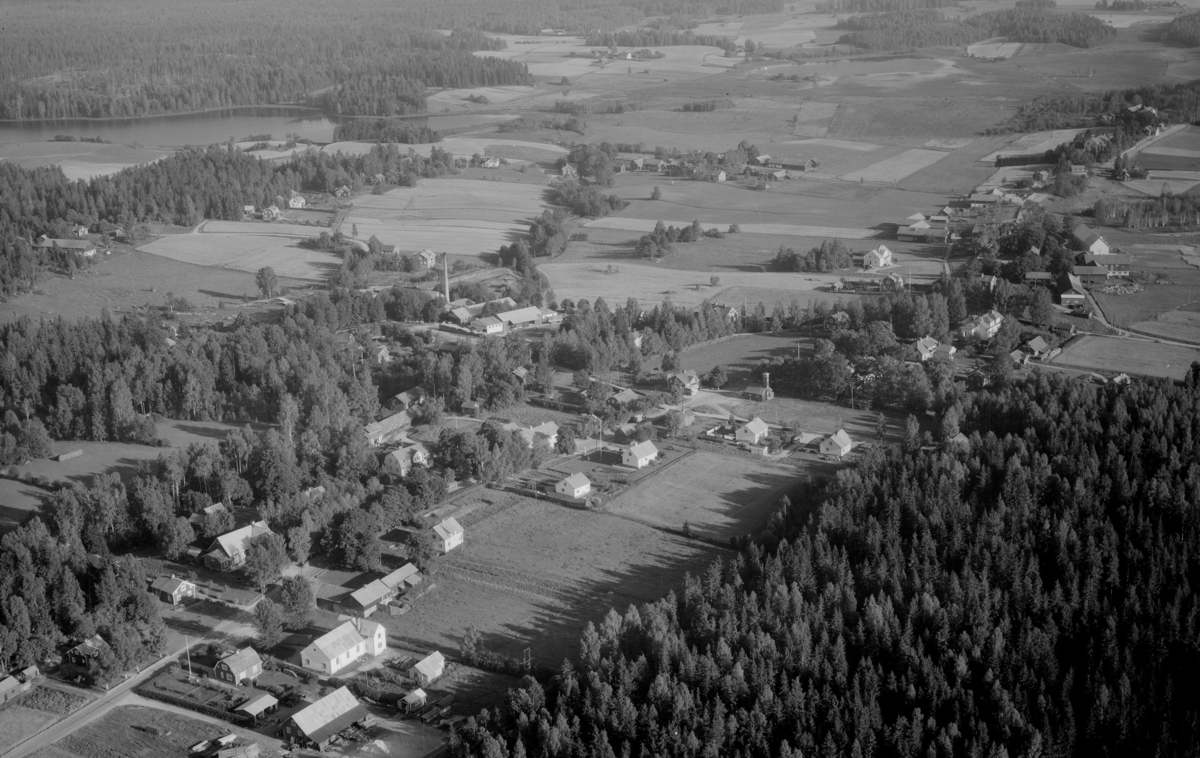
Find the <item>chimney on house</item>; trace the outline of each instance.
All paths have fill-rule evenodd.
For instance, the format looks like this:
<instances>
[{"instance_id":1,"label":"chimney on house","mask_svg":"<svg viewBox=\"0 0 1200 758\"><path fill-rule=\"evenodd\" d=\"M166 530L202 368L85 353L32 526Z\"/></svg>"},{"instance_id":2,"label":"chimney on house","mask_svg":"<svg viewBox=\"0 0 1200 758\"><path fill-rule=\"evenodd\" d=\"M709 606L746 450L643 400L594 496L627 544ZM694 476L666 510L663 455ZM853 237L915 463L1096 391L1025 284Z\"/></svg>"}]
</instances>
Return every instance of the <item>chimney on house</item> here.
<instances>
[{"instance_id":1,"label":"chimney on house","mask_svg":"<svg viewBox=\"0 0 1200 758\"><path fill-rule=\"evenodd\" d=\"M770 375L767 371L762 374L763 384L765 388L770 388L770 382L769 384Z\"/></svg>"}]
</instances>

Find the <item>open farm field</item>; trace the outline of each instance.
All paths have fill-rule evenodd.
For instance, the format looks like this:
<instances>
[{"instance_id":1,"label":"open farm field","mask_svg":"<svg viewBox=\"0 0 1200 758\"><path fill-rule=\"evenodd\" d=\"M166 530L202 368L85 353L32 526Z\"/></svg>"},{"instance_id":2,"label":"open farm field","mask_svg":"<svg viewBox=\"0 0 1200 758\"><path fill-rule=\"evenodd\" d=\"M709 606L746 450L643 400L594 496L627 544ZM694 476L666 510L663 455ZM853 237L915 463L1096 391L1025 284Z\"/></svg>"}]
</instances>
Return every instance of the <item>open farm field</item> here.
<instances>
[{"instance_id":1,"label":"open farm field","mask_svg":"<svg viewBox=\"0 0 1200 758\"><path fill-rule=\"evenodd\" d=\"M301 223L246 221L234 221L210 220L202 223L198 229L199 233L257 236L274 236L290 238L301 238L318 235L322 230L328 228L321 225L308 225ZM321 213L320 216L331 218L332 214ZM288 213L301 213L304 211L288 211Z\"/></svg>"},{"instance_id":2,"label":"open farm field","mask_svg":"<svg viewBox=\"0 0 1200 758\"><path fill-rule=\"evenodd\" d=\"M805 237L857 239L867 239L880 233L876 230L864 229L853 229L834 227L800 226L784 224L766 224L746 223L740 225L742 233L751 234L786 235ZM665 218L661 219L642 219L619 217L608 217L586 222L585 227L589 228L614 229L642 233L647 233L653 231L658 221L679 227L690 225L691 220ZM701 219L700 222L706 229L715 226L723 231L727 225L723 222L712 222Z\"/></svg>"},{"instance_id":3,"label":"open farm field","mask_svg":"<svg viewBox=\"0 0 1200 758\"><path fill-rule=\"evenodd\" d=\"M1160 337L1167 339L1200 344L1200 313L1189 310L1171 310L1160 314L1153 320L1141 321L1130 324L1130 329L1139 333Z\"/></svg>"},{"instance_id":4,"label":"open farm field","mask_svg":"<svg viewBox=\"0 0 1200 758\"><path fill-rule=\"evenodd\" d=\"M1174 50L1143 38L1144 30L1135 27L1119 29L1116 39L1093 48L1067 48L1061 51L1055 48L1047 48L1043 53L1014 56L1003 65L1018 71L1044 78L1043 83L1057 79L1062 84L1089 91L1109 90L1151 85L1165 81L1169 65L1182 57Z\"/></svg>"},{"instance_id":5,"label":"open farm field","mask_svg":"<svg viewBox=\"0 0 1200 758\"><path fill-rule=\"evenodd\" d=\"M1175 171L1188 172L1195 172L1200 171L1200 154L1193 157L1179 155L1167 154L1156 150L1154 146L1138 153L1133 164L1154 172L1171 172Z\"/></svg>"},{"instance_id":6,"label":"open farm field","mask_svg":"<svg viewBox=\"0 0 1200 758\"><path fill-rule=\"evenodd\" d=\"M98 143L44 141L0 144L0 162L11 162L26 168L33 168L58 165L69 180L85 179L116 173L126 168L156 161L169 154L170 150L127 145Z\"/></svg>"},{"instance_id":7,"label":"open farm field","mask_svg":"<svg viewBox=\"0 0 1200 758\"><path fill-rule=\"evenodd\" d=\"M1127 339L1089 335L1072 342L1061 354L1052 360L1051 364L1087 371L1098 371L1183 380L1193 361L1200 361L1200 349L1143 340Z\"/></svg>"},{"instance_id":8,"label":"open farm field","mask_svg":"<svg viewBox=\"0 0 1200 758\"><path fill-rule=\"evenodd\" d=\"M427 179L417 188L398 188L381 195L365 195L355 199L354 206L343 223L358 225L360 237L376 236L386 245L398 245L404 252L428 248L439 252L466 255L493 253L501 246L509 244L527 232L529 219L541 213L544 206L544 185L464 179Z\"/></svg>"},{"instance_id":9,"label":"open farm field","mask_svg":"<svg viewBox=\"0 0 1200 758\"><path fill-rule=\"evenodd\" d=\"M740 303L743 292L751 303L762 300L769 310L776 301L787 303L794 297L803 304L809 300L826 299L831 293L818 291L845 274L782 275L774 273L723 272L718 287L711 286L708 273L667 269L639 263L622 263L616 273L608 273L598 262L577 262L541 264L538 269L547 276L558 298L585 299L605 298L609 303L622 303L631 297L648 304L669 300L678 305L694 305L706 300L725 302L725 291L734 287Z\"/></svg>"},{"instance_id":10,"label":"open farm field","mask_svg":"<svg viewBox=\"0 0 1200 758\"><path fill-rule=\"evenodd\" d=\"M307 280L323 280L341 265L341 258L330 253L299 247L295 238L265 234L196 232L197 233L164 237L141 246L138 250L182 262L206 266L229 268L253 273L269 265L281 276ZM312 236L319 232L319 228L306 228L305 236ZM246 226L258 226L254 224L242 224ZM220 222L236 224L241 222Z\"/></svg>"},{"instance_id":11,"label":"open farm field","mask_svg":"<svg viewBox=\"0 0 1200 758\"><path fill-rule=\"evenodd\" d=\"M253 739L255 735L242 729L229 725L221 727L160 708L127 705L115 708L100 719L67 736L54 745L64 755L72 755L81 758L161 758L165 756L186 755L188 747L206 738L211 738L219 731L235 733L244 738Z\"/></svg>"},{"instance_id":12,"label":"open farm field","mask_svg":"<svg viewBox=\"0 0 1200 758\"><path fill-rule=\"evenodd\" d=\"M855 96L844 98L824 136L921 148L936 140L973 135L1002 122L1011 115L1007 107L997 101L938 97L934 98L915 97L909 98Z\"/></svg>"},{"instance_id":13,"label":"open farm field","mask_svg":"<svg viewBox=\"0 0 1200 758\"><path fill-rule=\"evenodd\" d=\"M967 53L972 56L983 58L1009 58L1017 54L1024 44L1019 42L1009 42L1006 38L1000 37L979 42L967 46Z\"/></svg>"},{"instance_id":14,"label":"open farm field","mask_svg":"<svg viewBox=\"0 0 1200 758\"><path fill-rule=\"evenodd\" d=\"M439 562L438 589L420 600L403 618L383 618L390 638L423 648L457 649L464 630L473 625L481 632L484 648L518 658L526 647L532 648L534 665L557 668L564 659L577 656L579 635L587 621L599 622L611 607L623 613L628 605L658 600L669 589L680 586L686 572L700 573L723 551L619 516L573 509L549 502L508 495L513 504L472 527L464 545ZM748 496L757 497L766 489L749 480L742 482Z\"/></svg>"},{"instance_id":15,"label":"open farm field","mask_svg":"<svg viewBox=\"0 0 1200 758\"><path fill-rule=\"evenodd\" d=\"M1147 284L1141 291L1126 295L1111 295L1100 292L1098 288L1093 288L1093 294L1109 322L1120 328L1142 322L1155 320L1159 315L1200 300L1200 280L1200 273L1192 267L1169 270L1172 280L1178 279L1184 283L1172 284Z\"/></svg>"},{"instance_id":16,"label":"open farm field","mask_svg":"<svg viewBox=\"0 0 1200 758\"><path fill-rule=\"evenodd\" d=\"M679 181L673 184L661 177L637 176L618 182L616 193L631 203L617 215L585 223L590 228L622 228L638 232L643 226L632 227L625 223L636 219L653 221L675 219L688 224L698 219L703 227L718 226L723 229L735 222L747 233L753 228L761 234L794 234L802 236L850 236L856 229L864 238L883 231L894 232L894 226L915 212L929 213L944 206L949 195L900 191L868 192L862 200L853 200L854 185L801 179L772 182L770 191L756 191L730 182ZM826 189L851 190L845 196L824 197L808 195L807 191ZM656 201L648 199L655 185L659 187L661 198Z\"/></svg>"},{"instance_id":17,"label":"open farm field","mask_svg":"<svg viewBox=\"0 0 1200 758\"><path fill-rule=\"evenodd\" d=\"M675 530L687 523L694 533L722 541L742 535L753 535L762 530L780 494L795 483L797 472L794 466L769 462L760 458L701 450L651 476L604 506L609 513Z\"/></svg>"},{"instance_id":18,"label":"open farm field","mask_svg":"<svg viewBox=\"0 0 1200 758\"><path fill-rule=\"evenodd\" d=\"M1154 26L1170 22L1175 17L1170 15L1152 15L1137 13L1108 13L1092 13L1086 14L1117 29L1125 29L1138 26Z\"/></svg>"},{"instance_id":19,"label":"open farm field","mask_svg":"<svg viewBox=\"0 0 1200 758\"><path fill-rule=\"evenodd\" d=\"M59 715L27 707L19 701L0 710L0 746L11 747L40 732L59 719Z\"/></svg>"},{"instance_id":20,"label":"open farm field","mask_svg":"<svg viewBox=\"0 0 1200 758\"><path fill-rule=\"evenodd\" d=\"M427 99L431 111L437 111L436 106L476 105L466 99L471 96L485 97L492 104L502 104L544 93L546 89L535 86L515 86L478 87L467 89L445 89L429 95ZM503 117L495 117L495 121L503 120Z\"/></svg>"},{"instance_id":21,"label":"open farm field","mask_svg":"<svg viewBox=\"0 0 1200 758\"><path fill-rule=\"evenodd\" d=\"M514 157L534 161L553 161L569 152L564 148L555 144L497 137L448 137L437 143L425 143L401 146L405 151L410 150L427 157L435 146L456 156L469 158L475 154L492 155L494 150L505 148L508 154L502 157ZM365 155L377 144L368 142L335 142L322 148L323 152L334 153L341 152L353 155ZM423 180L422 187L427 182L435 180Z\"/></svg>"},{"instance_id":22,"label":"open farm field","mask_svg":"<svg viewBox=\"0 0 1200 758\"><path fill-rule=\"evenodd\" d=\"M780 357L795 356L798 344L804 343L806 350L811 338L794 332L766 332L757 334L745 334L706 344L686 348L679 354L682 369L695 370L702 376L718 365L725 367L729 374L729 388L739 388L743 385L759 379L753 368L759 361Z\"/></svg>"},{"instance_id":23,"label":"open farm field","mask_svg":"<svg viewBox=\"0 0 1200 758\"><path fill-rule=\"evenodd\" d=\"M1123 183L1126 187L1156 198L1161 195L1164 185L1172 194L1183 194L1200 184L1200 172L1151 171L1148 178L1137 180L1128 180ZM1195 176L1177 177L1177 174L1192 174Z\"/></svg>"},{"instance_id":24,"label":"open farm field","mask_svg":"<svg viewBox=\"0 0 1200 758\"><path fill-rule=\"evenodd\" d=\"M59 275L46 275L33 290L0 304L0 323L23 317L99 317L105 309L117 314L141 307L165 305L169 294L185 299L197 308L216 308L226 302L260 298L253 272L203 266L145 252L132 250L114 253L95 263L90 269L76 273L74 279ZM297 280L281 279L282 286L302 284Z\"/></svg>"},{"instance_id":25,"label":"open farm field","mask_svg":"<svg viewBox=\"0 0 1200 758\"><path fill-rule=\"evenodd\" d=\"M845 174L840 178L850 181L883 182L895 183L935 163L949 154L945 152L923 149L911 149L900 154L871 165L864 169Z\"/></svg>"},{"instance_id":26,"label":"open farm field","mask_svg":"<svg viewBox=\"0 0 1200 758\"><path fill-rule=\"evenodd\" d=\"M911 174L897 184L905 190L929 193L941 193L945 196L967 194L995 173L994 164L981 162L982 156L992 152L1008 137L983 137L973 141L968 145L958 149L929 166Z\"/></svg>"}]
</instances>

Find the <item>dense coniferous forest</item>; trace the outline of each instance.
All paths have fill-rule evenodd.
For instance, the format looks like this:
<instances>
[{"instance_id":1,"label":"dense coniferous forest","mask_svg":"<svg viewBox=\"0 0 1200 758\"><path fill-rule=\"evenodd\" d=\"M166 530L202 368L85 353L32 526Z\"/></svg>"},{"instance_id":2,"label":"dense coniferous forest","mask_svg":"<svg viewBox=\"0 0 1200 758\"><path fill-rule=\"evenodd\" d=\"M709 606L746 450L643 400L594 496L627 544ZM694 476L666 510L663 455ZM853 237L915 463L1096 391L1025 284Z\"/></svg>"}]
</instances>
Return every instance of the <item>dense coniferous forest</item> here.
<instances>
[{"instance_id":1,"label":"dense coniferous forest","mask_svg":"<svg viewBox=\"0 0 1200 758\"><path fill-rule=\"evenodd\" d=\"M1043 5L1027 6L990 12L958 20L948 20L941 11L926 7L909 8L871 13L839 19L838 28L853 30L840 38L840 42L870 49L893 49L968 44L995 36L1004 36L1011 41L1028 42L1058 42L1077 47L1091 47L1113 36L1116 31L1093 17L1078 13L1061 14L1050 12Z\"/></svg>"},{"instance_id":2,"label":"dense coniferous forest","mask_svg":"<svg viewBox=\"0 0 1200 758\"><path fill-rule=\"evenodd\" d=\"M69 223L82 223L90 227L100 221L127 226L149 221L194 225L204 219L241 219L243 203L264 207L288 197L293 189L330 192L343 184L361 188L366 179L382 174L389 184L413 186L420 177L440 176L455 170L453 157L435 147L428 159L392 144L374 146L366 155L329 154L309 150L284 163L273 164L223 146L181 151L160 161L87 181L69 181L58 167L26 169L11 163L0 163L0 297L7 297L32 284L44 256L31 243L39 234L66 238Z\"/></svg>"},{"instance_id":3,"label":"dense coniferous forest","mask_svg":"<svg viewBox=\"0 0 1200 758\"><path fill-rule=\"evenodd\" d=\"M735 39L727 36L697 35L690 31L664 30L641 28L641 29L610 32L593 31L586 36L586 45L611 47L612 46L641 48L648 47L690 45L707 45L733 51L736 47Z\"/></svg>"},{"instance_id":4,"label":"dense coniferous forest","mask_svg":"<svg viewBox=\"0 0 1200 758\"><path fill-rule=\"evenodd\" d=\"M580 4L543 0L503 0L481 4L472 0L362 0L351 5L302 0L282 8L265 0L218 4L212 0L164 5L146 0L101 0L86 4L21 0L7 4L0 36L0 119L119 118L256 104L309 103L336 113L385 116L423 111L425 87L465 87L528 84L533 81L523 65L470 53L504 46L480 31L536 34L547 27L579 33L630 26L649 16L702 16L712 13L766 13L782 11L782 0L722 0L713 4L689 0L594 0ZM681 33L647 30L644 34L672 40ZM448 36L437 29L456 29Z\"/></svg>"},{"instance_id":5,"label":"dense coniferous forest","mask_svg":"<svg viewBox=\"0 0 1200 758\"><path fill-rule=\"evenodd\" d=\"M1185 15L1177 16L1168 23L1163 33L1163 38L1167 41L1192 47L1200 46L1200 13L1191 13Z\"/></svg>"},{"instance_id":6,"label":"dense coniferous forest","mask_svg":"<svg viewBox=\"0 0 1200 758\"><path fill-rule=\"evenodd\" d=\"M1030 381L965 398L960 415L969 444L929 447L911 422L906 443L874 450L857 469L840 473L822 492L804 485L781 503L764 539L658 602L617 612L583 632L578 663L568 663L546 688L531 680L510 695L507 706L474 718L452 738L456 756L935 756L1188 756L1200 739L1200 706L1190 692L1200 669L1200 608L1191 584L1200 573L1200 467L1195 440L1200 428L1196 371L1183 386L1153 381L1101 388L1042 372ZM958 421L950 421L943 435L957 434Z\"/></svg>"},{"instance_id":7,"label":"dense coniferous forest","mask_svg":"<svg viewBox=\"0 0 1200 758\"><path fill-rule=\"evenodd\" d=\"M441 135L424 124L415 124L399 119L356 119L338 124L335 128L333 137L334 141L376 141L386 143L411 144L433 143L441 140Z\"/></svg>"}]
</instances>

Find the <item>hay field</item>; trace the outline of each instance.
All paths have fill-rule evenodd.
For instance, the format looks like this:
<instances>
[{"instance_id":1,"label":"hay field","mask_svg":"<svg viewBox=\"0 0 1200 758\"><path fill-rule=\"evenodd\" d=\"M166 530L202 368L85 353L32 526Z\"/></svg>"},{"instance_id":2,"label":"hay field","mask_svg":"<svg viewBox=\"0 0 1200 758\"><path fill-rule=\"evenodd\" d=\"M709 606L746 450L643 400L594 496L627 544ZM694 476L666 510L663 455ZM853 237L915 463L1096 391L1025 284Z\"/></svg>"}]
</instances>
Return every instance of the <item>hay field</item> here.
<instances>
[{"instance_id":1,"label":"hay field","mask_svg":"<svg viewBox=\"0 0 1200 758\"><path fill-rule=\"evenodd\" d=\"M770 182L771 189L762 193L730 182L721 184L701 181L681 181L671 184L669 179L643 176L632 176L618 181L617 195L631 202L612 223L619 226L629 219L680 219L689 224L694 218L706 227L738 223L746 231L749 225L758 225L760 233L791 233L804 235L803 231L791 229L805 227L821 228L820 237L829 229L850 229L883 231L886 225L897 223L915 212L927 213L946 204L948 195L911 192L888 189L867 194L860 201L846 196L813 196L806 193L807 188L835 187L859 189L856 185L845 183L832 184L801 179ZM661 200L653 201L648 199L654 186L659 186Z\"/></svg>"},{"instance_id":2,"label":"hay field","mask_svg":"<svg viewBox=\"0 0 1200 758\"><path fill-rule=\"evenodd\" d=\"M644 303L657 303L669 299L676 304L693 305L709 299L722 302L726 292L734 287L749 288L773 294L773 299L757 297L753 301L761 299L770 306L776 301L788 302L793 297L804 297L840 278L837 274L795 274L724 272L720 274L720 284L711 286L709 273L669 269L641 263L620 263L617 273L607 273L607 267L595 262L581 261L539 264L539 271L546 275L558 298L589 299L604 297L609 303L622 303L631 296Z\"/></svg>"},{"instance_id":3,"label":"hay field","mask_svg":"<svg viewBox=\"0 0 1200 758\"><path fill-rule=\"evenodd\" d=\"M785 141L780 144L801 146L800 150L805 150L805 154L816 154L820 148L831 148L861 152L870 152L882 149L882 145L865 142L820 138L810 138L806 139Z\"/></svg>"},{"instance_id":4,"label":"hay field","mask_svg":"<svg viewBox=\"0 0 1200 758\"><path fill-rule=\"evenodd\" d=\"M1200 176L1191 176L1184 178L1177 177L1176 174L1190 174L1194 175L1200 172L1189 172L1151 171L1147 179L1124 181L1124 186L1150 196L1159 197L1165 184L1171 194L1183 194L1200 184Z\"/></svg>"},{"instance_id":5,"label":"hay field","mask_svg":"<svg viewBox=\"0 0 1200 758\"><path fill-rule=\"evenodd\" d=\"M922 149L910 149L899 155L881 161L861 170L845 174L840 178L850 181L890 182L896 182L932 165L949 154L945 152Z\"/></svg>"},{"instance_id":6,"label":"hay field","mask_svg":"<svg viewBox=\"0 0 1200 758\"><path fill-rule=\"evenodd\" d=\"M803 226L799 225L746 223L740 225L741 232L749 234L788 235L808 237L854 239L866 239L878 235L879 231L868 229L854 229L835 227ZM608 217L585 222L584 227L622 230L643 233L653 232L658 220L615 217ZM663 223L680 227L690 225L693 221L664 218ZM719 223L709 223L701 219L700 224L707 229L714 226L724 232L727 225Z\"/></svg>"},{"instance_id":7,"label":"hay field","mask_svg":"<svg viewBox=\"0 0 1200 758\"><path fill-rule=\"evenodd\" d=\"M316 236L323 230L327 231L328 227L316 225L293 224L280 222L235 221L210 220L202 223L199 228L200 233L215 233L239 235L264 236L278 236L291 238Z\"/></svg>"},{"instance_id":8,"label":"hay field","mask_svg":"<svg viewBox=\"0 0 1200 758\"><path fill-rule=\"evenodd\" d=\"M1160 377L1183 380L1193 361L1200 361L1200 349L1160 343L1147 340L1126 339L1088 335L1072 343L1058 356L1052 360L1051 364L1087 371L1099 371L1143 376Z\"/></svg>"},{"instance_id":9,"label":"hay field","mask_svg":"<svg viewBox=\"0 0 1200 758\"><path fill-rule=\"evenodd\" d=\"M10 143L0 144L0 162L11 162L26 168L33 168L58 165L69 180L88 179L92 177L110 175L133 166L154 162L170 154L170 150L115 144L44 141L40 142Z\"/></svg>"},{"instance_id":10,"label":"hay field","mask_svg":"<svg viewBox=\"0 0 1200 758\"><path fill-rule=\"evenodd\" d=\"M493 252L527 232L529 219L543 211L545 187L539 185L464 179L426 179L416 188L398 188L381 195L367 195L358 197L344 223L358 225L360 237L376 236L386 245L396 244L404 251L427 249L465 255Z\"/></svg>"},{"instance_id":11,"label":"hay field","mask_svg":"<svg viewBox=\"0 0 1200 758\"><path fill-rule=\"evenodd\" d=\"M569 151L565 148L552 144L514 139L481 137L483 138L449 137L438 143L425 143L400 146L405 150L411 149L428 158L434 146L455 156L469 158L476 153L490 155L493 149L501 147L529 152L520 156L529 160L542 161L552 161ZM321 151L331 153L341 152L351 155L365 155L374 147L376 143L358 142L336 142L325 146Z\"/></svg>"},{"instance_id":12,"label":"hay field","mask_svg":"<svg viewBox=\"0 0 1200 758\"><path fill-rule=\"evenodd\" d=\"M85 272L76 274L74 280L58 275L49 275L40 281L34 291L23 294L0 305L0 324L22 317L99 318L105 309L113 313L125 313L140 307L155 307L165 305L168 293L185 299L197 308L217 308L223 303L259 299L253 273L194 265L140 251L116 252L98 262ZM285 286L292 286L301 282L284 281Z\"/></svg>"},{"instance_id":13,"label":"hay field","mask_svg":"<svg viewBox=\"0 0 1200 758\"><path fill-rule=\"evenodd\" d=\"M771 463L761 458L730 455L702 450L666 467L605 505L607 512L675 530L681 529L686 521L694 533L722 541L741 535L754 535L762 529L780 495L795 483L797 472L794 466Z\"/></svg>"},{"instance_id":14,"label":"hay field","mask_svg":"<svg viewBox=\"0 0 1200 758\"><path fill-rule=\"evenodd\" d=\"M546 91L535 86L515 86L480 87L465 89L445 89L428 96L427 100L430 105L458 105L469 104L468 96L485 96L491 104L501 104L539 94ZM506 117L500 116L494 120L500 120Z\"/></svg>"},{"instance_id":15,"label":"hay field","mask_svg":"<svg viewBox=\"0 0 1200 758\"><path fill-rule=\"evenodd\" d=\"M1010 58L1017 54L1023 44L1019 42L1008 42L1006 38L995 38L966 46L968 55L985 58Z\"/></svg>"},{"instance_id":16,"label":"hay field","mask_svg":"<svg viewBox=\"0 0 1200 758\"><path fill-rule=\"evenodd\" d=\"M1172 310L1158 315L1154 320L1137 322L1130 325L1130 329L1140 333L1148 334L1173 340L1196 343L1200 343L1200 313L1186 310Z\"/></svg>"},{"instance_id":17,"label":"hay field","mask_svg":"<svg viewBox=\"0 0 1200 758\"><path fill-rule=\"evenodd\" d=\"M39 733L61 718L60 716L24 706L18 701L0 711L0 745L13 746Z\"/></svg>"},{"instance_id":18,"label":"hay field","mask_svg":"<svg viewBox=\"0 0 1200 758\"><path fill-rule=\"evenodd\" d=\"M390 639L421 649L456 649L464 631L472 625L480 631L484 648L518 658L526 647L532 648L534 665L556 669L564 659L577 657L579 637L588 620L598 624L611 607L623 614L628 606L660 599L668 589L680 587L686 573L698 574L725 551L616 515L579 510L548 502L491 492L501 501L502 509L469 527L465 545L438 561L437 590L423 598L403 618L384 618ZM741 484L752 496L762 488L747 479Z\"/></svg>"},{"instance_id":19,"label":"hay field","mask_svg":"<svg viewBox=\"0 0 1200 758\"><path fill-rule=\"evenodd\" d=\"M193 233L164 237L139 247L141 251L186 263L226 268L249 272L255 272L264 267L273 267L278 276L306 280L324 280L330 272L341 266L341 258L330 253L299 247L295 238L257 234ZM316 234L317 230L309 229L305 236Z\"/></svg>"},{"instance_id":20,"label":"hay field","mask_svg":"<svg viewBox=\"0 0 1200 758\"><path fill-rule=\"evenodd\" d=\"M83 758L109 758L116 755L125 758L159 758L186 754L189 746L218 734L236 733L245 742L257 741L265 748L264 753L279 745L278 741L231 725L220 726L160 707L136 705L121 705L54 744L55 755L68 755Z\"/></svg>"},{"instance_id":21,"label":"hay field","mask_svg":"<svg viewBox=\"0 0 1200 758\"><path fill-rule=\"evenodd\" d=\"M1117 29L1123 29L1138 26L1151 26L1170 22L1175 16L1163 15L1119 14L1110 13L1090 13L1089 15Z\"/></svg>"}]
</instances>

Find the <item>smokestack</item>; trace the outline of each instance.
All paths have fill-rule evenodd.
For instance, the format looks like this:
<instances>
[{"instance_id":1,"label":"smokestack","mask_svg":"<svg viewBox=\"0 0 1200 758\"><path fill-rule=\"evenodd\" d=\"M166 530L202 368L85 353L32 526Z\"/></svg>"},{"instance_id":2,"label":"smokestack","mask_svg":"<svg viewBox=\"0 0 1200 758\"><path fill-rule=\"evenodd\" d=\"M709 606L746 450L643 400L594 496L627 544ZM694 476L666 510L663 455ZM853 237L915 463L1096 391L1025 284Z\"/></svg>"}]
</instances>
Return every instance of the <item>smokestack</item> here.
<instances>
[{"instance_id":1,"label":"smokestack","mask_svg":"<svg viewBox=\"0 0 1200 758\"><path fill-rule=\"evenodd\" d=\"M766 388L770 388L770 382L769 384L770 375L768 372L764 372L762 375L764 387Z\"/></svg>"},{"instance_id":2,"label":"smokestack","mask_svg":"<svg viewBox=\"0 0 1200 758\"><path fill-rule=\"evenodd\" d=\"M449 292L448 269L448 254L443 252L444 285L444 295L447 303L450 302Z\"/></svg>"}]
</instances>

